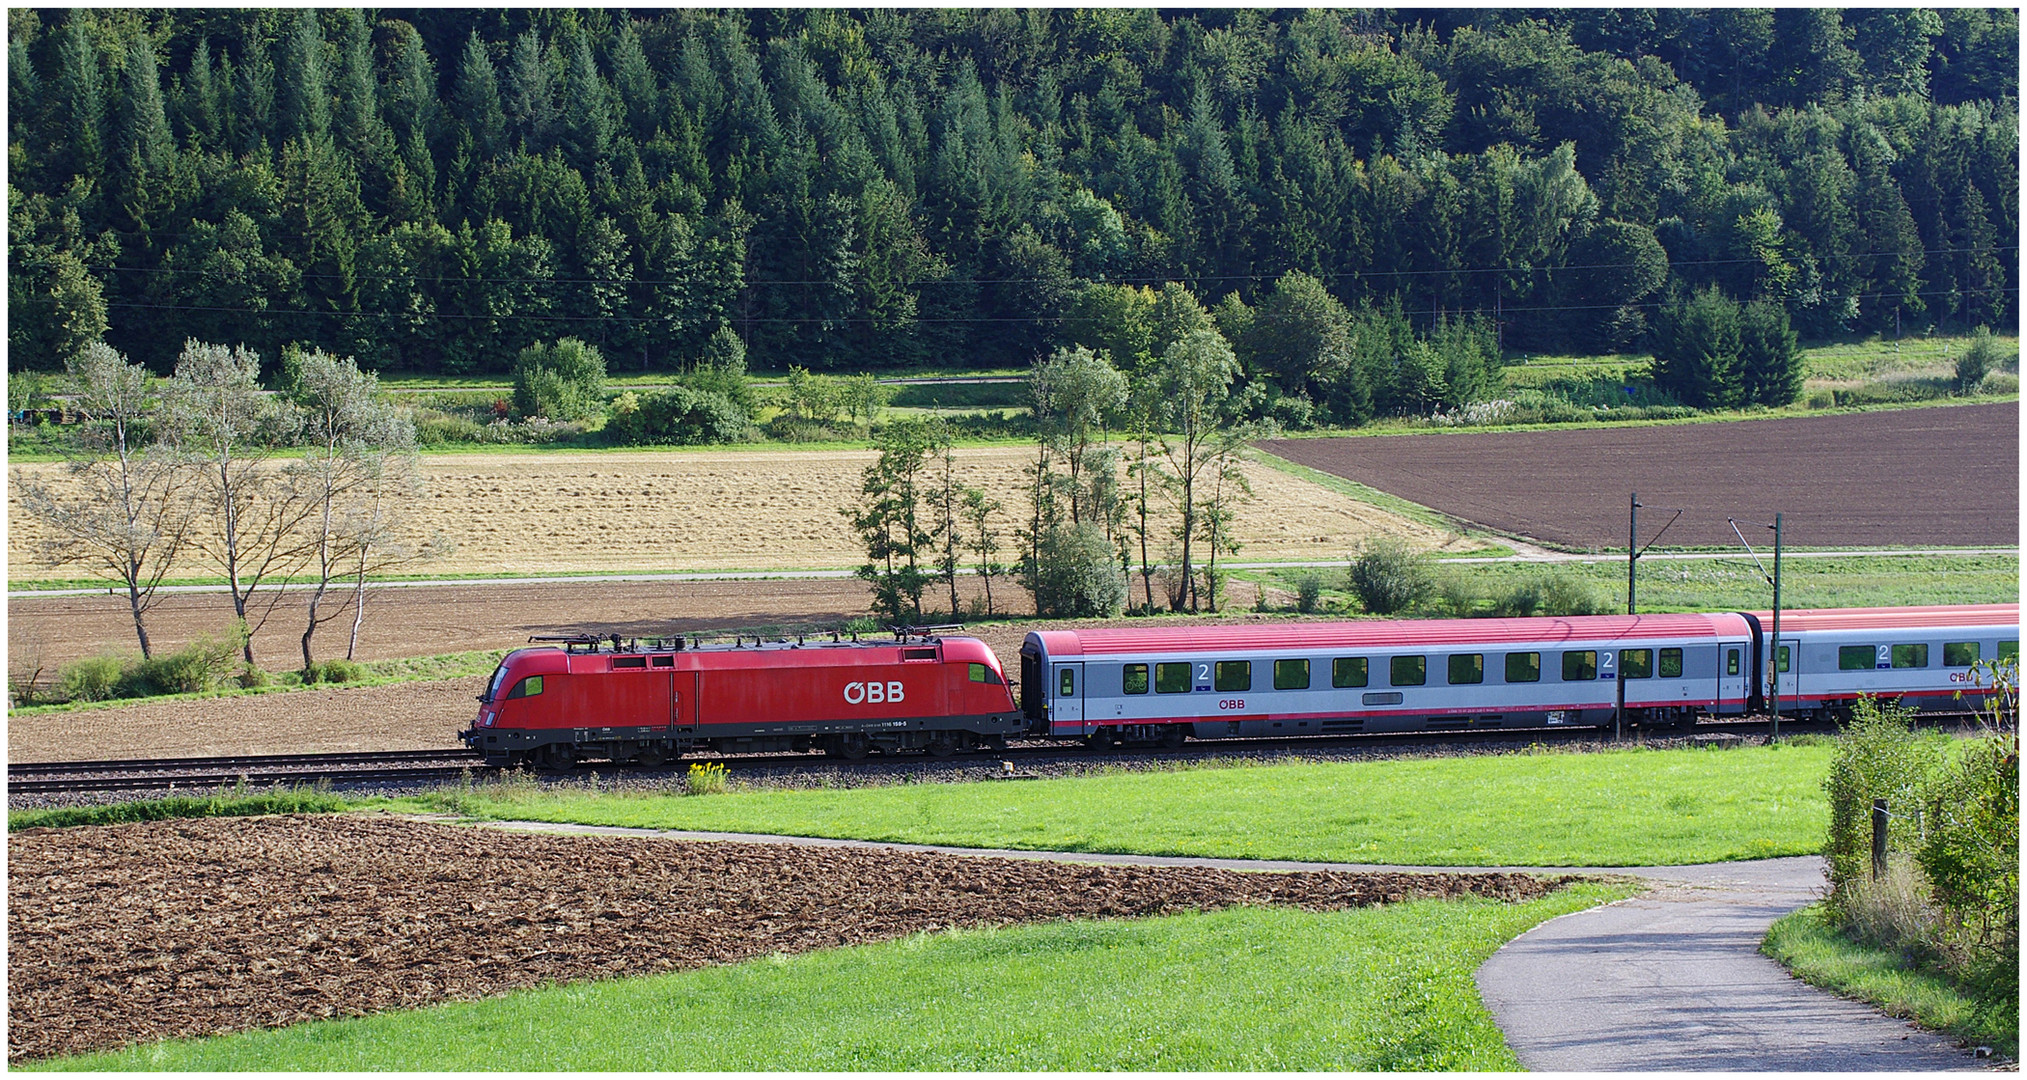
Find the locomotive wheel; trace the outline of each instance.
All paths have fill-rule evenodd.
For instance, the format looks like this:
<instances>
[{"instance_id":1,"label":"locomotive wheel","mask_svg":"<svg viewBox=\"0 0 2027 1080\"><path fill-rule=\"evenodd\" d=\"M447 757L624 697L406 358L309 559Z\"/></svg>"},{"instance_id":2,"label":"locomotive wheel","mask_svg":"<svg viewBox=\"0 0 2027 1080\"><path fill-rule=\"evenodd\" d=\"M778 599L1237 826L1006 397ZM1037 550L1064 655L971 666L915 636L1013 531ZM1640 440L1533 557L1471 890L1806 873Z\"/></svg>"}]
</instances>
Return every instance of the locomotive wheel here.
<instances>
[{"instance_id":1,"label":"locomotive wheel","mask_svg":"<svg viewBox=\"0 0 2027 1080\"><path fill-rule=\"evenodd\" d=\"M574 767L577 760L576 748L570 744L555 743L547 746L540 753L538 760L538 767L550 771L567 771Z\"/></svg>"},{"instance_id":2,"label":"locomotive wheel","mask_svg":"<svg viewBox=\"0 0 2027 1080\"><path fill-rule=\"evenodd\" d=\"M668 760L667 752L663 747L651 745L642 749L636 756L637 763L643 767L651 769L662 767Z\"/></svg>"},{"instance_id":3,"label":"locomotive wheel","mask_svg":"<svg viewBox=\"0 0 2027 1080\"><path fill-rule=\"evenodd\" d=\"M935 732L925 749L929 756L933 758L948 758L954 755L960 747L960 740L958 736L949 732Z\"/></svg>"},{"instance_id":4,"label":"locomotive wheel","mask_svg":"<svg viewBox=\"0 0 2027 1080\"><path fill-rule=\"evenodd\" d=\"M836 756L849 760L862 760L869 756L872 748L869 739L862 733L853 732L844 734L836 737Z\"/></svg>"}]
</instances>

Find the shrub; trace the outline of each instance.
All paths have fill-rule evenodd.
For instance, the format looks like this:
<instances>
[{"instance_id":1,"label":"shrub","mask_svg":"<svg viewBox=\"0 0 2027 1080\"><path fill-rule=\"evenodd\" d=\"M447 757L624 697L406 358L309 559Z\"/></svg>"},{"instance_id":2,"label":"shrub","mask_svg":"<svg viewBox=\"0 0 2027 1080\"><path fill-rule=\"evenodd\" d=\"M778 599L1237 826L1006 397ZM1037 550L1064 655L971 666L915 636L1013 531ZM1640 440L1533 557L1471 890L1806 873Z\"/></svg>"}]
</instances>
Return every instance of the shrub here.
<instances>
[{"instance_id":1,"label":"shrub","mask_svg":"<svg viewBox=\"0 0 2027 1080\"><path fill-rule=\"evenodd\" d=\"M1607 608L1603 599L1591 583L1568 569L1553 566L1544 569L1539 576L1540 608L1538 614L1549 616L1592 615L1605 613Z\"/></svg>"},{"instance_id":2,"label":"shrub","mask_svg":"<svg viewBox=\"0 0 2027 1080\"><path fill-rule=\"evenodd\" d=\"M515 408L522 416L540 416L555 420L577 420L591 416L603 406L606 362L596 347L574 338L562 338L552 345L532 344L518 354L513 367Z\"/></svg>"},{"instance_id":3,"label":"shrub","mask_svg":"<svg viewBox=\"0 0 2027 1080\"><path fill-rule=\"evenodd\" d=\"M1313 613L1318 609L1324 584L1324 576L1317 570L1305 570L1296 575L1293 582L1296 593L1296 610L1301 613Z\"/></svg>"},{"instance_id":4,"label":"shrub","mask_svg":"<svg viewBox=\"0 0 2027 1080\"><path fill-rule=\"evenodd\" d=\"M108 700L116 696L118 688L127 667L127 660L117 655L100 655L83 658L63 667L58 677L56 691L60 700L75 701L93 701Z\"/></svg>"},{"instance_id":5,"label":"shrub","mask_svg":"<svg viewBox=\"0 0 2027 1080\"><path fill-rule=\"evenodd\" d=\"M2010 361L2012 366L2017 367L2017 350L2009 357L1987 327L1981 326L1976 329L1970 342L1955 361L1955 373L1959 387L1965 392L1975 389L1989 372L1999 369Z\"/></svg>"},{"instance_id":6,"label":"shrub","mask_svg":"<svg viewBox=\"0 0 2027 1080\"><path fill-rule=\"evenodd\" d=\"M129 667L121 680L127 691L120 696L138 697L155 694L200 693L219 686L239 673L245 644L244 626L236 624L221 635L204 635L181 650L156 656Z\"/></svg>"},{"instance_id":7,"label":"shrub","mask_svg":"<svg viewBox=\"0 0 2027 1080\"><path fill-rule=\"evenodd\" d=\"M1962 747L1955 764L1938 773L1925 795L1925 837L1915 857L1933 887L1940 913L1938 937L1954 968L1984 992L2010 991L2016 1010L2019 973L2019 743L2015 723L2017 664L2003 662L1978 668L1980 681L1995 685L2000 695L1985 736Z\"/></svg>"},{"instance_id":8,"label":"shrub","mask_svg":"<svg viewBox=\"0 0 2027 1080\"><path fill-rule=\"evenodd\" d=\"M1475 581L1465 573L1454 569L1437 577L1435 596L1439 610L1444 614L1454 618L1470 618L1475 612L1480 599L1480 591Z\"/></svg>"},{"instance_id":9,"label":"shrub","mask_svg":"<svg viewBox=\"0 0 2027 1080\"><path fill-rule=\"evenodd\" d=\"M616 399L606 430L607 437L617 443L629 445L654 444L698 445L733 442L743 438L750 424L746 412L732 400L719 393L679 386L640 397L629 391Z\"/></svg>"},{"instance_id":10,"label":"shrub","mask_svg":"<svg viewBox=\"0 0 2027 1080\"><path fill-rule=\"evenodd\" d=\"M365 676L365 669L359 664L343 659L333 659L320 662L313 662L302 671L302 681L306 684L329 683L341 683L357 681Z\"/></svg>"},{"instance_id":11,"label":"shrub","mask_svg":"<svg viewBox=\"0 0 2027 1080\"><path fill-rule=\"evenodd\" d=\"M1348 587L1367 612L1378 615L1389 615L1408 610L1429 596L1435 587L1430 556L1414 551L1404 541L1394 537L1372 537L1362 542L1357 553L1352 557L1348 573Z\"/></svg>"},{"instance_id":12,"label":"shrub","mask_svg":"<svg viewBox=\"0 0 2027 1080\"><path fill-rule=\"evenodd\" d=\"M1980 393L1996 395L2010 395L2019 393L2019 377L2015 374L2000 372L1991 372L1986 375L1977 388Z\"/></svg>"},{"instance_id":13,"label":"shrub","mask_svg":"<svg viewBox=\"0 0 2027 1080\"><path fill-rule=\"evenodd\" d=\"M1855 882L1870 875L1873 800L1884 799L1895 816L1889 827L1889 847L1911 848L1918 832L1913 811L1920 805L1924 783L1940 762L1937 742L1921 738L1912 727L1914 711L1897 704L1861 696L1853 707L1852 717L1843 732L1825 784L1830 803L1831 819L1825 849L1831 888L1828 905L1839 921L1848 922L1856 909Z\"/></svg>"},{"instance_id":14,"label":"shrub","mask_svg":"<svg viewBox=\"0 0 2027 1080\"><path fill-rule=\"evenodd\" d=\"M1543 603L1542 584L1539 576L1535 575L1516 583L1493 602L1491 613L1494 617L1510 618L1534 616L1540 612Z\"/></svg>"},{"instance_id":15,"label":"shrub","mask_svg":"<svg viewBox=\"0 0 2027 1080\"><path fill-rule=\"evenodd\" d=\"M1027 568L1025 582L1035 601L1037 614L1046 617L1112 617L1124 610L1128 583L1112 548L1099 529L1087 522L1053 531L1044 538L1038 553L1039 565Z\"/></svg>"}]
</instances>

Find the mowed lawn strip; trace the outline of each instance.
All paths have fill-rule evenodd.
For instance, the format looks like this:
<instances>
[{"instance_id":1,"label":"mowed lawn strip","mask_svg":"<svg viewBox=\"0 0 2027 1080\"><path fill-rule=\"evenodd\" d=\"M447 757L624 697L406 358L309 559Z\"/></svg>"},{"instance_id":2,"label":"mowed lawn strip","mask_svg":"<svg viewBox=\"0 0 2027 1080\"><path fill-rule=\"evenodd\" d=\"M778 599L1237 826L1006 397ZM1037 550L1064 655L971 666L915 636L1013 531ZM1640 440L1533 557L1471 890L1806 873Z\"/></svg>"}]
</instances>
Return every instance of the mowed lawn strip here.
<instances>
[{"instance_id":1,"label":"mowed lawn strip","mask_svg":"<svg viewBox=\"0 0 2027 1080\"><path fill-rule=\"evenodd\" d=\"M904 785L854 790L739 791L711 797L641 796L588 789L498 785L430 797L424 805L489 819L821 837L967 847L1431 866L1586 866L1676 865L1805 854L1819 849L1829 819L1821 786L1833 751L1828 745L1732 749L1519 754L1356 763L1312 763L1131 772L1042 781Z\"/></svg>"},{"instance_id":2,"label":"mowed lawn strip","mask_svg":"<svg viewBox=\"0 0 2027 1080\"><path fill-rule=\"evenodd\" d=\"M313 1071L705 1071L1516 1070L1517 1062L1479 999L1472 973L1500 944L1544 920L1628 895L1629 887L1581 884L1525 904L1424 901L1330 913L1252 907L1133 921L1074 921L993 930L937 932L886 944L789 956L653 977L561 986L488 1000L64 1059L34 1067L85 1070Z\"/></svg>"}]
</instances>

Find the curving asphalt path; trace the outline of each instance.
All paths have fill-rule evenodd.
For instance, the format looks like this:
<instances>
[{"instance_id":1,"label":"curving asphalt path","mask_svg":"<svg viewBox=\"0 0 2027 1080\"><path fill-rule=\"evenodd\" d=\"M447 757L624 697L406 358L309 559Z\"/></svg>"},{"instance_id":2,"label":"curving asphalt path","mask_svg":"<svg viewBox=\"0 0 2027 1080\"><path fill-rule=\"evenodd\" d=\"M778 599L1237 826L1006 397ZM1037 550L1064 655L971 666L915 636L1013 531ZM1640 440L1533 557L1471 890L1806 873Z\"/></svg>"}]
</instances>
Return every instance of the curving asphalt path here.
<instances>
[{"instance_id":1,"label":"curving asphalt path","mask_svg":"<svg viewBox=\"0 0 2027 1080\"><path fill-rule=\"evenodd\" d=\"M1648 880L1650 889L1627 900L1552 919L1508 943L1476 972L1482 998L1523 1065L1530 1070L1564 1072L1673 1071L1931 1072L1981 1069L1984 1064L1946 1038L1803 983L1757 951L1770 923L1818 898L1826 878L1819 856L1734 863L1596 870ZM487 826L557 832L808 845L870 847L962 855L1139 865L1178 865L1260 870L1587 872L1571 867L1422 867L982 849L812 838L501 821Z\"/></svg>"},{"instance_id":2,"label":"curving asphalt path","mask_svg":"<svg viewBox=\"0 0 2027 1080\"><path fill-rule=\"evenodd\" d=\"M1647 879L1654 887L1634 898L1552 919L1508 943L1476 972L1482 996L1523 1065L1538 1072L1697 1071L1922 1072L1977 1069L1983 1064L1952 1041L1805 984L1757 950L1771 922L1819 897L1825 878L1820 857L1695 866L1634 868L1617 871Z\"/></svg>"}]
</instances>

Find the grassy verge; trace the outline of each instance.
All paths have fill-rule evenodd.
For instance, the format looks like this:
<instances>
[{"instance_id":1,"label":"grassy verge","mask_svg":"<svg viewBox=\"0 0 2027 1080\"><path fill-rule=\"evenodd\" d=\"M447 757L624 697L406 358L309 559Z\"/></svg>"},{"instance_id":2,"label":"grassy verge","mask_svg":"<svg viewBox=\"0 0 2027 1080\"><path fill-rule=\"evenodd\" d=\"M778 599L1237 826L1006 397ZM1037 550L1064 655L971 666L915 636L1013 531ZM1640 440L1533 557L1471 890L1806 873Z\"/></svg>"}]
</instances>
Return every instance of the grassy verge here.
<instances>
[{"instance_id":1,"label":"grassy verge","mask_svg":"<svg viewBox=\"0 0 2027 1080\"><path fill-rule=\"evenodd\" d=\"M1773 924L1761 950L1810 984L1869 1003L1894 1016L1913 1019L1921 1025L1981 1045L1988 1045L2007 1058L2018 1058L2018 1001L1983 1000L1951 979L1913 964L1901 953L1856 943L1827 923L1821 905L1811 905Z\"/></svg>"},{"instance_id":2,"label":"grassy verge","mask_svg":"<svg viewBox=\"0 0 2027 1080\"><path fill-rule=\"evenodd\" d=\"M1788 558L1782 568L1784 606L1791 609L2018 602L2021 564L2017 555L1944 555L1870 556ZM1770 592L1757 564L1747 556L1687 560L1645 559L1639 567L1638 592L1641 610L1650 612L1763 610L1770 604ZM1605 611L1624 611L1627 598L1624 555L1584 562L1483 564L1473 563L1443 565L1440 574L1456 579L1483 610L1518 586L1547 574L1563 575L1587 586ZM1350 613L1359 611L1342 566L1333 568L1239 571L1234 576L1293 593L1305 572L1323 575L1320 611Z\"/></svg>"},{"instance_id":3,"label":"grassy verge","mask_svg":"<svg viewBox=\"0 0 2027 1080\"><path fill-rule=\"evenodd\" d=\"M1683 864L1803 854L1819 849L1828 818L1821 787L1832 751L1821 744L1769 748L1568 753L1119 772L1040 782L900 785L873 789L741 790L705 799L604 791L593 785L487 784L394 803L485 818L812 836L972 847L1390 864L1609 866Z\"/></svg>"},{"instance_id":4,"label":"grassy verge","mask_svg":"<svg viewBox=\"0 0 2027 1080\"><path fill-rule=\"evenodd\" d=\"M337 683L303 684L300 672L267 673L272 683L257 687L227 687L199 693L156 695L95 701L19 707L8 710L10 719L81 710L115 708L145 702L210 699L305 690L325 690L337 687L362 687L396 683L487 676L497 667L504 650L483 650L428 656L385 659L360 664L361 677Z\"/></svg>"},{"instance_id":5,"label":"grassy verge","mask_svg":"<svg viewBox=\"0 0 2027 1080\"><path fill-rule=\"evenodd\" d=\"M1025 1071L1169 1070L1491 1071L1520 1067L1476 993L1472 971L1503 942L1546 919L1625 896L1626 888L1583 884L1526 904L1427 901L1333 913L1255 907L1136 921L1075 921L1005 929L947 931L880 945L768 959L657 977L565 986L422 1010L202 1040L179 1041L48 1063L50 1067L88 1070L315 1071L618 1070L641 1071Z\"/></svg>"},{"instance_id":6,"label":"grassy verge","mask_svg":"<svg viewBox=\"0 0 2027 1080\"><path fill-rule=\"evenodd\" d=\"M211 796L185 796L105 805L8 812L7 825L10 833L30 828L111 825L169 819L339 812L352 808L357 801L323 789L300 787L251 792L243 786Z\"/></svg>"}]
</instances>

